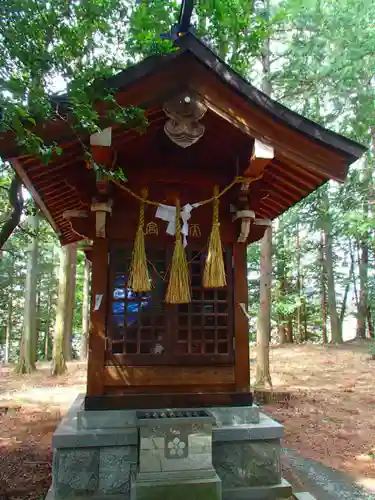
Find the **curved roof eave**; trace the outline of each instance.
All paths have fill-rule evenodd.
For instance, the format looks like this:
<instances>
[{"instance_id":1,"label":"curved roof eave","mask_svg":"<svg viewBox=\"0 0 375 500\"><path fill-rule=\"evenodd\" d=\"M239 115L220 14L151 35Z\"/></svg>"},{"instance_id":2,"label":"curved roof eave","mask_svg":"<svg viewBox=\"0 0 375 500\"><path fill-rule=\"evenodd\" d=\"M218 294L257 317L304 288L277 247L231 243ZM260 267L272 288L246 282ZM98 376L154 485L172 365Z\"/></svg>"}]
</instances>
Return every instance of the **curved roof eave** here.
<instances>
[{"instance_id":1,"label":"curved roof eave","mask_svg":"<svg viewBox=\"0 0 375 500\"><path fill-rule=\"evenodd\" d=\"M191 33L187 33L177 41L179 50L165 55L149 57L139 63L124 70L118 74L105 80L103 85L119 90L146 76L156 70L161 70L164 65L186 53L190 53L199 61L212 71L229 87L253 105L259 107L276 120L301 133L324 146L334 150L343 157L347 165L359 159L368 148L333 131L329 130L293 111L271 98L263 92L252 85L222 60L208 47Z\"/></svg>"}]
</instances>

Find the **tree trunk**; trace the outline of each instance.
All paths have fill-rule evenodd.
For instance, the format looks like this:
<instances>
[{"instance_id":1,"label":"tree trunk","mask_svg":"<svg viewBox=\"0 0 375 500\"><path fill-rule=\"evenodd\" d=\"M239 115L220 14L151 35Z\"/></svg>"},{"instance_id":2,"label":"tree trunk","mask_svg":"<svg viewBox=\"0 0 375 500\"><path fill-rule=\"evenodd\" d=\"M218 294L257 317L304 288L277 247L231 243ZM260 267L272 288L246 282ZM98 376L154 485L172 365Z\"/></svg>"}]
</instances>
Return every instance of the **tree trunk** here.
<instances>
[{"instance_id":1,"label":"tree trunk","mask_svg":"<svg viewBox=\"0 0 375 500\"><path fill-rule=\"evenodd\" d=\"M332 223L330 211L329 199L327 190L325 190L323 194L323 216L322 218L324 234L324 261L327 280L327 294L328 310L330 319L331 333L332 336L331 341L334 343L342 343L342 332L338 313L337 309L336 298L335 284L333 264L333 248L332 227Z\"/></svg>"},{"instance_id":2,"label":"tree trunk","mask_svg":"<svg viewBox=\"0 0 375 500\"><path fill-rule=\"evenodd\" d=\"M12 211L7 219L2 226L0 230L0 249L2 249L7 241L14 231L18 225L21 219L24 203L22 188L22 183L20 178L15 174L11 182L9 190L8 197L9 203L12 208Z\"/></svg>"},{"instance_id":3,"label":"tree trunk","mask_svg":"<svg viewBox=\"0 0 375 500\"><path fill-rule=\"evenodd\" d=\"M294 342L293 331L293 323L292 318L290 315L288 318L286 333L286 342L291 344Z\"/></svg>"},{"instance_id":4,"label":"tree trunk","mask_svg":"<svg viewBox=\"0 0 375 500\"><path fill-rule=\"evenodd\" d=\"M324 233L325 232L321 231L320 236L320 261L321 265L320 272L321 297L322 317L322 340L323 344L328 344L327 323L327 306L326 285L326 281L324 260Z\"/></svg>"},{"instance_id":5,"label":"tree trunk","mask_svg":"<svg viewBox=\"0 0 375 500\"><path fill-rule=\"evenodd\" d=\"M49 344L50 346L49 339L49 328L50 314L48 311L48 321L45 332L44 347L44 360L47 361L48 361L49 357Z\"/></svg>"},{"instance_id":6,"label":"tree trunk","mask_svg":"<svg viewBox=\"0 0 375 500\"><path fill-rule=\"evenodd\" d=\"M56 316L53 342L52 365L52 375L60 375L66 372L66 365L64 343L64 336L66 332L65 324L67 301L67 293L69 278L70 267L69 250L67 246L60 248L60 256L58 294L56 310Z\"/></svg>"},{"instance_id":7,"label":"tree trunk","mask_svg":"<svg viewBox=\"0 0 375 500\"><path fill-rule=\"evenodd\" d=\"M52 292L49 288L48 291L48 296L47 315L45 329L44 351L44 359L46 362L49 358L50 333L51 314L52 312Z\"/></svg>"},{"instance_id":8,"label":"tree trunk","mask_svg":"<svg viewBox=\"0 0 375 500\"><path fill-rule=\"evenodd\" d=\"M31 229L35 235L32 239L28 257L26 283L25 284L25 297L24 314L23 329L21 341L20 358L16 369L18 373L29 373L35 370L35 363L37 356L37 334L36 321L37 293L36 289L38 273L38 240L37 235L39 224L39 216L36 214L30 217L30 225Z\"/></svg>"},{"instance_id":9,"label":"tree trunk","mask_svg":"<svg viewBox=\"0 0 375 500\"><path fill-rule=\"evenodd\" d=\"M374 327L372 319L371 311L370 307L367 307L367 319L368 331L368 335L370 339L374 339L375 337Z\"/></svg>"},{"instance_id":10,"label":"tree trunk","mask_svg":"<svg viewBox=\"0 0 375 500\"><path fill-rule=\"evenodd\" d=\"M257 338L257 354L256 377L255 385L258 387L264 387L268 386L272 387L269 362L269 347L271 328L271 295L272 273L272 227L268 227L262 240L261 246L260 267L261 274L260 279L260 307L258 319Z\"/></svg>"},{"instance_id":11,"label":"tree trunk","mask_svg":"<svg viewBox=\"0 0 375 500\"><path fill-rule=\"evenodd\" d=\"M294 337L293 320L293 312L292 314L288 314L286 317L286 343L290 344L295 342L294 341ZM290 281L291 277L288 273L288 277L285 277L284 281L283 286L285 290L285 294L291 293L291 285Z\"/></svg>"},{"instance_id":12,"label":"tree trunk","mask_svg":"<svg viewBox=\"0 0 375 500\"><path fill-rule=\"evenodd\" d=\"M355 304L358 312L359 305L359 301L357 285L357 277L354 268L355 259L353 247L351 240L349 238L349 249L351 261L351 266L353 266L352 280L354 296Z\"/></svg>"},{"instance_id":13,"label":"tree trunk","mask_svg":"<svg viewBox=\"0 0 375 500\"><path fill-rule=\"evenodd\" d=\"M263 45L263 49L261 53L262 73L262 82L261 86L263 92L270 96L271 96L272 92L271 73L271 50L270 43L271 41L268 35L264 40ZM269 21L270 17L270 0L263 0L263 16L266 21Z\"/></svg>"},{"instance_id":14,"label":"tree trunk","mask_svg":"<svg viewBox=\"0 0 375 500\"><path fill-rule=\"evenodd\" d=\"M13 305L13 283L14 277L13 279L14 267L14 258L15 257L11 256L10 268L9 273L9 289L8 294L7 315L6 330L4 352L4 362L5 364L9 363L10 353L10 344L12 333L12 327Z\"/></svg>"},{"instance_id":15,"label":"tree trunk","mask_svg":"<svg viewBox=\"0 0 375 500\"><path fill-rule=\"evenodd\" d=\"M32 341L32 356L35 364L38 357L38 332L37 323L38 315L37 317L38 305L37 300L38 296L37 291L38 269L38 258L39 256L38 239L37 235L39 227L39 214L37 213L32 217L31 224L31 230L36 236L32 242L32 247L30 259L31 272L30 283L29 304L30 302L30 317L26 312L27 308L25 304L25 317L29 316L31 337Z\"/></svg>"},{"instance_id":16,"label":"tree trunk","mask_svg":"<svg viewBox=\"0 0 375 500\"><path fill-rule=\"evenodd\" d=\"M296 246L297 274L297 292L299 304L296 311L297 329L299 341L302 342L305 340L302 330L302 315L301 292L301 277L300 262L301 258L300 251L300 239L299 224L297 222Z\"/></svg>"},{"instance_id":17,"label":"tree trunk","mask_svg":"<svg viewBox=\"0 0 375 500\"><path fill-rule=\"evenodd\" d=\"M86 360L87 356L89 329L89 321L90 299L90 263L88 259L85 259L84 273L83 290L82 313L82 336L81 341L80 360Z\"/></svg>"},{"instance_id":18,"label":"tree trunk","mask_svg":"<svg viewBox=\"0 0 375 500\"><path fill-rule=\"evenodd\" d=\"M303 316L303 332L304 340L307 341L308 339L308 311L306 302L305 298L304 298L302 306Z\"/></svg>"},{"instance_id":19,"label":"tree trunk","mask_svg":"<svg viewBox=\"0 0 375 500\"><path fill-rule=\"evenodd\" d=\"M10 351L10 342L12 334L12 323L13 301L13 297L11 291L8 296L8 305L7 316L6 333L5 337L4 356L4 363L7 364L9 363Z\"/></svg>"},{"instance_id":20,"label":"tree trunk","mask_svg":"<svg viewBox=\"0 0 375 500\"><path fill-rule=\"evenodd\" d=\"M271 335L271 296L272 274L272 226L267 228L261 243L260 270L261 274L260 279L260 306L258 318L257 339L257 347L256 386L261 387L272 386L270 371L269 352L269 346ZM263 48L261 55L262 73L262 90L270 96L272 93L272 88L270 76L270 38L266 37L264 41ZM263 13L266 20L269 20L270 12L270 0L263 0Z\"/></svg>"},{"instance_id":21,"label":"tree trunk","mask_svg":"<svg viewBox=\"0 0 375 500\"><path fill-rule=\"evenodd\" d=\"M345 317L347 305L347 301L350 289L350 287L354 270L354 262L355 261L351 260L351 264L350 266L348 278L345 287L344 295L342 304L341 308L340 317L341 330L342 328Z\"/></svg>"},{"instance_id":22,"label":"tree trunk","mask_svg":"<svg viewBox=\"0 0 375 500\"><path fill-rule=\"evenodd\" d=\"M51 321L53 314L53 297L54 299L53 287L51 290L51 283L54 288L55 266L55 247L53 244L52 248L51 263L51 273L48 284L48 297L47 316L45 328L45 333L44 354L44 358L46 361L50 359L50 343Z\"/></svg>"},{"instance_id":23,"label":"tree trunk","mask_svg":"<svg viewBox=\"0 0 375 500\"><path fill-rule=\"evenodd\" d=\"M278 319L279 321L278 326L278 330L279 342L281 345L286 343L286 325L281 322L284 321L282 316L280 314Z\"/></svg>"},{"instance_id":24,"label":"tree trunk","mask_svg":"<svg viewBox=\"0 0 375 500\"><path fill-rule=\"evenodd\" d=\"M375 215L375 188L374 183L373 172L375 164L375 129L373 125L370 128L371 145L370 149L370 153L368 157L368 165L369 187L368 205L369 209L369 214L373 219ZM375 334L374 327L372 319L372 309L368 300L367 317L367 321L369 337L374 340ZM374 240L374 231L371 231L371 238L369 233L367 241L369 245L371 240Z\"/></svg>"},{"instance_id":25,"label":"tree trunk","mask_svg":"<svg viewBox=\"0 0 375 500\"><path fill-rule=\"evenodd\" d=\"M364 240L360 242L358 250L359 256L359 299L357 315L357 319L356 338L361 339L366 339L366 327L367 311L368 307L367 302L367 293L368 271L368 249L367 242Z\"/></svg>"},{"instance_id":26,"label":"tree trunk","mask_svg":"<svg viewBox=\"0 0 375 500\"><path fill-rule=\"evenodd\" d=\"M284 229L282 216L277 219L274 226L275 230L275 233L277 237L276 242L276 273L278 285L277 290L277 301L282 303L285 299L286 294L285 281L285 265L284 258L285 260L284 249ZM285 313L279 312L277 316L277 323L279 342L280 344L284 344L286 341L286 330Z\"/></svg>"},{"instance_id":27,"label":"tree trunk","mask_svg":"<svg viewBox=\"0 0 375 500\"><path fill-rule=\"evenodd\" d=\"M77 249L76 244L67 245L67 252L68 256L67 269L68 277L67 275L66 302L64 324L64 356L66 361L70 361L72 357L73 322L75 305L76 268L77 256Z\"/></svg>"},{"instance_id":28,"label":"tree trunk","mask_svg":"<svg viewBox=\"0 0 375 500\"><path fill-rule=\"evenodd\" d=\"M366 326L368 307L368 269L369 251L368 244L370 237L370 233L367 231L361 235L357 245L358 253L357 251L359 274L359 299L357 315L357 321L356 338L361 339L366 339ZM363 218L364 222L368 222L369 214L369 202L372 197L372 174L371 161L369 158L366 164L365 173L363 181L363 188L366 194L363 204Z\"/></svg>"},{"instance_id":29,"label":"tree trunk","mask_svg":"<svg viewBox=\"0 0 375 500\"><path fill-rule=\"evenodd\" d=\"M38 360L39 342L39 335L41 328L41 320L40 316L41 302L41 295L38 290L37 292L36 307L36 323L35 330L36 328L35 337L35 362L39 361ZM38 285L35 286L38 287Z\"/></svg>"}]
</instances>

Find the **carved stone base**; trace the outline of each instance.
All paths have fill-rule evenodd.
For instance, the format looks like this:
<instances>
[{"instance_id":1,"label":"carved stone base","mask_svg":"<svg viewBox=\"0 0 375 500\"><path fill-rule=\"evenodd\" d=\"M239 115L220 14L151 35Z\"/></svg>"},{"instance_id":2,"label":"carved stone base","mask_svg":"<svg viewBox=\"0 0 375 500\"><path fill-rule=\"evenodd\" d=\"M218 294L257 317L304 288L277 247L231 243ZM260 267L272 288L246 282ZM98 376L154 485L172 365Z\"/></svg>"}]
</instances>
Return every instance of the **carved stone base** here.
<instances>
[{"instance_id":1,"label":"carved stone base","mask_svg":"<svg viewBox=\"0 0 375 500\"><path fill-rule=\"evenodd\" d=\"M155 421L155 413L171 413L172 410L149 410L138 412L131 410L119 410L85 411L82 395L76 401L55 432L52 441L54 451L53 466L53 485L47 500L62 500L73 497L77 500L121 500L129 500L131 491L132 500L178 499L187 497L208 500L220 500L220 491L224 500L266 499L287 498L291 488L281 479L280 460L280 440L283 436L283 427L254 406L219 407L200 409L173 410L176 418L168 416L166 429L161 429L162 422ZM152 418L139 418L144 414L151 414ZM187 420L191 413L194 417L191 422Z\"/></svg>"}]
</instances>

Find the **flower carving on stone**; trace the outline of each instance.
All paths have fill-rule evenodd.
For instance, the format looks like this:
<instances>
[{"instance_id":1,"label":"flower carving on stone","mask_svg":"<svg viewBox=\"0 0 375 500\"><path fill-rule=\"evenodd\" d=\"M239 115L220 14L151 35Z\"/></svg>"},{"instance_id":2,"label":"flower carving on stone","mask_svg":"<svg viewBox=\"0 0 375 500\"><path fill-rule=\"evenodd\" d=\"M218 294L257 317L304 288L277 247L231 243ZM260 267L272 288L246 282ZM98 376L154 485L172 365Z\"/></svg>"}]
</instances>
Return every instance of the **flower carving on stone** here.
<instances>
[{"instance_id":1,"label":"flower carving on stone","mask_svg":"<svg viewBox=\"0 0 375 500\"><path fill-rule=\"evenodd\" d=\"M168 441L167 445L169 456L175 458L182 458L186 456L186 452L187 444L178 437L175 437L172 441Z\"/></svg>"}]
</instances>

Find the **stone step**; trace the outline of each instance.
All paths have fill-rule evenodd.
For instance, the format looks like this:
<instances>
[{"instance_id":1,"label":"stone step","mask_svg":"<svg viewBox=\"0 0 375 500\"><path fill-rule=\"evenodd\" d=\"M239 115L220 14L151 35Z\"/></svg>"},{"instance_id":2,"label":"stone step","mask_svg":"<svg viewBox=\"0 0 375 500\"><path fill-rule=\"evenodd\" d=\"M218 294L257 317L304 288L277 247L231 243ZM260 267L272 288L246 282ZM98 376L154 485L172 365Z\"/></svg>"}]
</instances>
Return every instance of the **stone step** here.
<instances>
[{"instance_id":1,"label":"stone step","mask_svg":"<svg viewBox=\"0 0 375 500\"><path fill-rule=\"evenodd\" d=\"M297 500L315 500L317 499L310 494L311 493L305 492L299 492L301 493L296 493L294 494L294 498Z\"/></svg>"},{"instance_id":2,"label":"stone step","mask_svg":"<svg viewBox=\"0 0 375 500\"><path fill-rule=\"evenodd\" d=\"M276 485L270 486L264 486L243 488L237 488L223 489L222 496L222 500L278 500L284 498L289 499L292 495L292 487L289 482L284 479L282 479L280 483Z\"/></svg>"},{"instance_id":3,"label":"stone step","mask_svg":"<svg viewBox=\"0 0 375 500\"><path fill-rule=\"evenodd\" d=\"M198 500L221 500L221 482L218 476L216 475L209 479L196 479L184 480L184 482L175 483L171 481L142 481L137 476L131 485L130 496L130 500L181 500L187 498Z\"/></svg>"}]
</instances>

